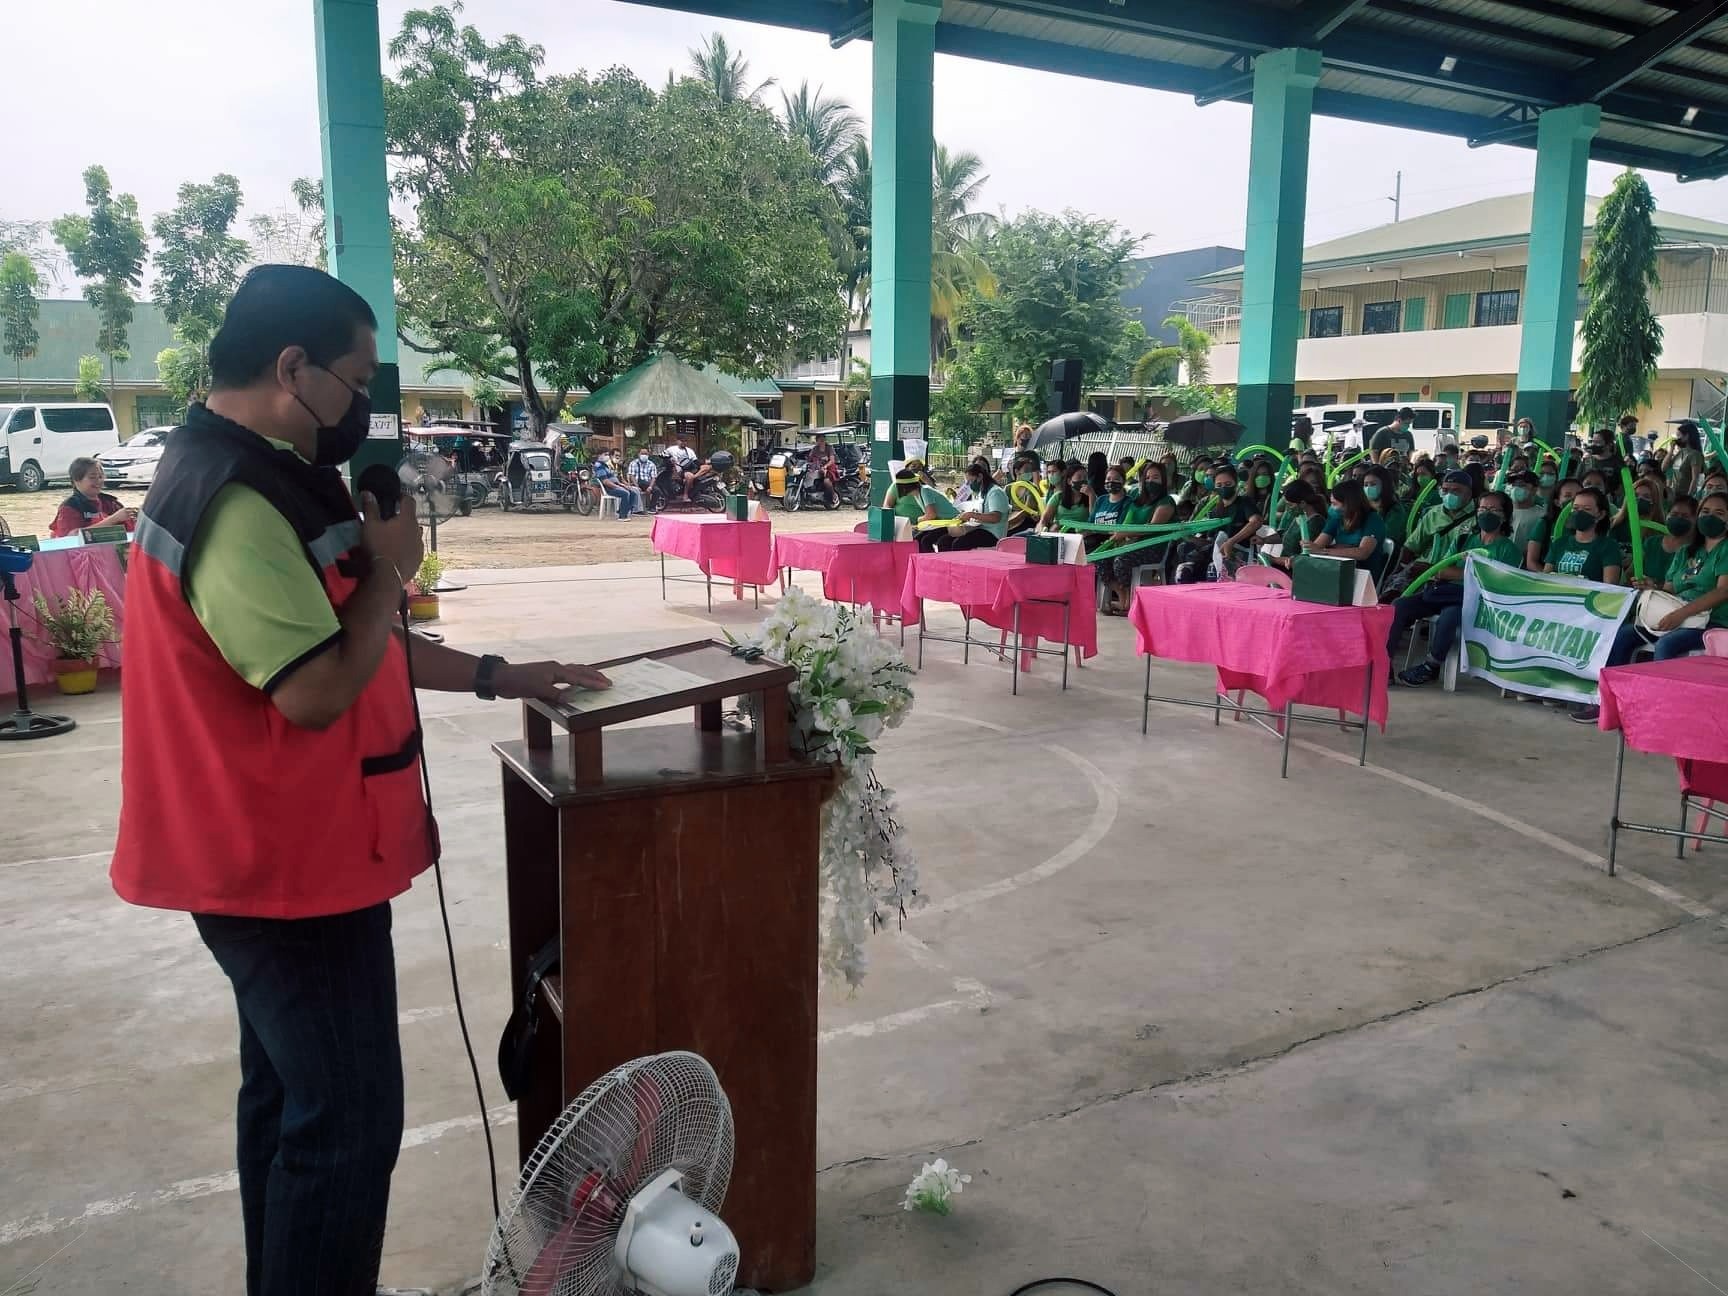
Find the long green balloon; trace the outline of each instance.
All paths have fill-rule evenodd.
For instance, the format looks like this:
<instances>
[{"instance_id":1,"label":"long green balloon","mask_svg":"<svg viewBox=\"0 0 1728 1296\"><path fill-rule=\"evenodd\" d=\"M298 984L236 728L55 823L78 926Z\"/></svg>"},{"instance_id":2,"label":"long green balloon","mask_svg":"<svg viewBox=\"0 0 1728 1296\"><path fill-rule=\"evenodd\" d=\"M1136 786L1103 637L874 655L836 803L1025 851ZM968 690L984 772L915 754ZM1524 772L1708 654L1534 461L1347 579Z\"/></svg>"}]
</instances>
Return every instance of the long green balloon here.
<instances>
[{"instance_id":1,"label":"long green balloon","mask_svg":"<svg viewBox=\"0 0 1728 1296\"><path fill-rule=\"evenodd\" d=\"M1409 515L1412 524L1421 511L1423 503L1431 492L1437 487L1438 477L1432 477L1423 486L1412 503Z\"/></svg>"},{"instance_id":2,"label":"long green balloon","mask_svg":"<svg viewBox=\"0 0 1728 1296\"><path fill-rule=\"evenodd\" d=\"M1459 556L1456 552L1456 541L1447 556L1437 561L1407 586L1400 597L1409 597L1418 591L1441 571L1455 565Z\"/></svg>"},{"instance_id":3,"label":"long green balloon","mask_svg":"<svg viewBox=\"0 0 1728 1296\"><path fill-rule=\"evenodd\" d=\"M1569 501L1558 515L1556 523L1551 533L1550 542L1556 541L1564 532L1572 510L1572 505Z\"/></svg>"},{"instance_id":4,"label":"long green balloon","mask_svg":"<svg viewBox=\"0 0 1728 1296\"><path fill-rule=\"evenodd\" d=\"M1233 452L1238 463L1258 451L1264 451L1276 459L1281 466L1286 460L1287 456L1264 444L1255 444Z\"/></svg>"},{"instance_id":5,"label":"long green balloon","mask_svg":"<svg viewBox=\"0 0 1728 1296\"><path fill-rule=\"evenodd\" d=\"M1705 431L1714 449L1718 467L1728 471L1728 452L1725 452L1723 438L1720 431L1706 418L1699 421Z\"/></svg>"},{"instance_id":6,"label":"long green balloon","mask_svg":"<svg viewBox=\"0 0 1728 1296\"><path fill-rule=\"evenodd\" d=\"M1508 444L1504 450L1498 472L1491 489L1499 492L1503 489L1509 469L1509 465L1515 451L1515 445Z\"/></svg>"},{"instance_id":7,"label":"long green balloon","mask_svg":"<svg viewBox=\"0 0 1728 1296\"><path fill-rule=\"evenodd\" d=\"M1368 450L1362 450L1340 463L1332 470L1328 472L1327 478L1328 488L1334 486L1345 471L1368 455Z\"/></svg>"},{"instance_id":8,"label":"long green balloon","mask_svg":"<svg viewBox=\"0 0 1728 1296\"><path fill-rule=\"evenodd\" d=\"M1642 527L1631 469L1623 465L1621 472L1624 499L1627 512L1632 550L1631 556L1634 578L1641 581L1645 577L1642 538Z\"/></svg>"}]
</instances>

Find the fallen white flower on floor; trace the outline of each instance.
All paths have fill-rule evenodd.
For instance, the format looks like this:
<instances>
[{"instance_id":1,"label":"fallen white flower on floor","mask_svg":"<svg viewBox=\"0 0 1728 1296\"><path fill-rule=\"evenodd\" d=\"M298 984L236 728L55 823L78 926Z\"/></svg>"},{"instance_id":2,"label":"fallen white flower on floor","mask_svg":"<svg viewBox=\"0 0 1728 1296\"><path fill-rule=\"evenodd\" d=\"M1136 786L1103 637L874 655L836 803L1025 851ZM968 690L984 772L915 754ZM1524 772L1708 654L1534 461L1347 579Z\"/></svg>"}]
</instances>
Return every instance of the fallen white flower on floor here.
<instances>
[{"instance_id":1,"label":"fallen white flower on floor","mask_svg":"<svg viewBox=\"0 0 1728 1296\"><path fill-rule=\"evenodd\" d=\"M907 1187L903 1207L907 1211L919 1210L944 1216L949 1215L952 1209L951 1197L961 1192L964 1184L971 1182L972 1177L949 1166L945 1159L939 1158L932 1163L926 1163L919 1174L915 1176Z\"/></svg>"}]
</instances>

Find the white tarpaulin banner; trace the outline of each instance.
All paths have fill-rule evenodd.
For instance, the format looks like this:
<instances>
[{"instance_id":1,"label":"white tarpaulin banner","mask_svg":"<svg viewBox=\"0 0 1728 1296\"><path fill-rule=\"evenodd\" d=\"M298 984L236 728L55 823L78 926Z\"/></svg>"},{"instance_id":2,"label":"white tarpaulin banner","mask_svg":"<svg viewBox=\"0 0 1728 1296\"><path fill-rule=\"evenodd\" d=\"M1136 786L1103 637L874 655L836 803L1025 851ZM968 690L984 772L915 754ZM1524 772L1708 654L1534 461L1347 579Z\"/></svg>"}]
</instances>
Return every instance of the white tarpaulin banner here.
<instances>
[{"instance_id":1,"label":"white tarpaulin banner","mask_svg":"<svg viewBox=\"0 0 1728 1296\"><path fill-rule=\"evenodd\" d=\"M1599 672L1606 662L1618 629L1634 606L1636 590L1586 581L1573 577L1522 571L1472 552L1466 565L1462 611L1462 671L1516 692L1579 702L1596 702Z\"/></svg>"}]
</instances>

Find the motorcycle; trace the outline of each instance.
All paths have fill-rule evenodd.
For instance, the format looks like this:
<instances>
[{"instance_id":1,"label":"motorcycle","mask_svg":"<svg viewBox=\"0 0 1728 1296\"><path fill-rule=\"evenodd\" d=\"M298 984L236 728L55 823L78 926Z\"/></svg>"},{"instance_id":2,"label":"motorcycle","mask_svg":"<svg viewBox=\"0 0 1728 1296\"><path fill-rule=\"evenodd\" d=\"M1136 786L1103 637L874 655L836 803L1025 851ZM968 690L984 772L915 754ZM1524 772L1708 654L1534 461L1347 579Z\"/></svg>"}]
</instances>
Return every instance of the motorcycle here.
<instances>
[{"instance_id":1,"label":"motorcycle","mask_svg":"<svg viewBox=\"0 0 1728 1296\"><path fill-rule=\"evenodd\" d=\"M818 500L831 510L839 508L841 497L834 480L822 466L807 458L798 471L796 480L789 483L781 502L784 509L795 512Z\"/></svg>"},{"instance_id":2,"label":"motorcycle","mask_svg":"<svg viewBox=\"0 0 1728 1296\"><path fill-rule=\"evenodd\" d=\"M871 480L870 469L867 463L861 462L850 470L843 473L837 485L838 491L841 501L853 509L862 510L871 507Z\"/></svg>"},{"instance_id":3,"label":"motorcycle","mask_svg":"<svg viewBox=\"0 0 1728 1296\"><path fill-rule=\"evenodd\" d=\"M644 496L645 510L650 513L656 513L670 508L682 511L698 509L716 513L725 511L727 493L723 472L717 471L700 475L691 484L689 500L685 500L680 476L669 461L663 466Z\"/></svg>"}]
</instances>

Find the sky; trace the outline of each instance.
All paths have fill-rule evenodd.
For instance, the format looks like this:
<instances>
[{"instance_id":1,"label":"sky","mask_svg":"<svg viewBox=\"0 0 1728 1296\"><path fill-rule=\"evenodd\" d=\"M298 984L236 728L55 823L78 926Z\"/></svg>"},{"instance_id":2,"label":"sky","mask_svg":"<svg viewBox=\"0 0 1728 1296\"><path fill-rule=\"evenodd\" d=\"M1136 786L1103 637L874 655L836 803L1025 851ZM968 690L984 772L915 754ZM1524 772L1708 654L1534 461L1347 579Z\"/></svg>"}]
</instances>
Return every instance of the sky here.
<instances>
[{"instance_id":1,"label":"sky","mask_svg":"<svg viewBox=\"0 0 1728 1296\"><path fill-rule=\"evenodd\" d=\"M7 92L0 104L0 219L45 219L82 208L81 170L93 161L105 164L118 190L136 194L146 218L171 206L177 185L227 171L240 178L249 214L283 208L294 177L319 173L319 148L311 0L177 0L154 6L114 0L57 0L52 4L8 4L8 46L14 51L88 50L91 75L68 79L64 58L27 56L7 60ZM1145 255L1216 244L1242 245L1250 109L1230 103L1198 109L1188 97L938 56L935 94L936 136L947 146L979 153L989 177L984 205L999 212L1072 208L1110 218L1141 237ZM792 89L806 78L869 116L870 45L859 41L835 51L819 36L693 16L610 0L470 0L462 17L492 39L511 31L544 47L548 72L627 66L652 85L688 64L688 50L716 29L749 58L753 75ZM1403 214L1409 216L1531 188L1535 153L1503 145L1470 151L1462 140L1316 117L1312 138L1306 242L1313 243L1389 221L1395 173L1402 172ZM1681 185L1670 176L1648 176L1660 208L1728 222L1728 179ZM381 0L386 41L410 4ZM1589 191L1605 193L1618 168L1593 163Z\"/></svg>"}]
</instances>

